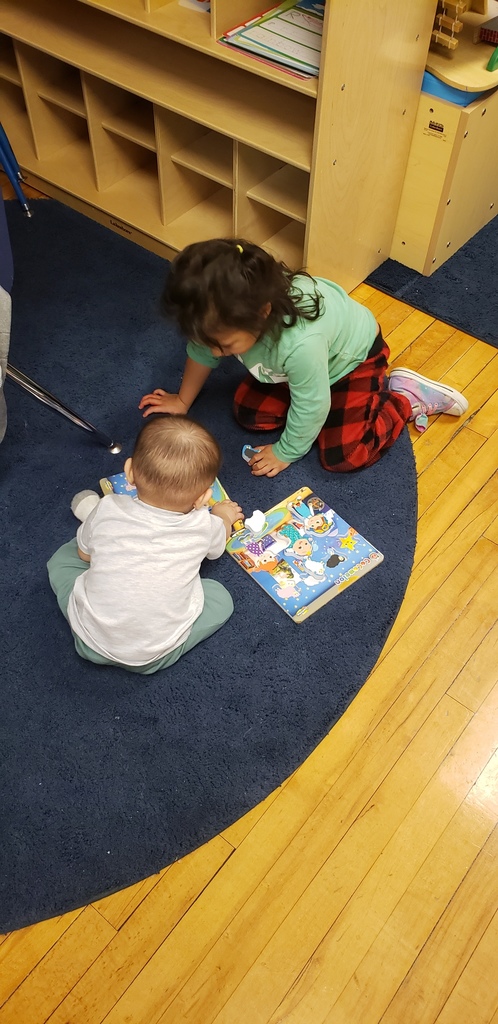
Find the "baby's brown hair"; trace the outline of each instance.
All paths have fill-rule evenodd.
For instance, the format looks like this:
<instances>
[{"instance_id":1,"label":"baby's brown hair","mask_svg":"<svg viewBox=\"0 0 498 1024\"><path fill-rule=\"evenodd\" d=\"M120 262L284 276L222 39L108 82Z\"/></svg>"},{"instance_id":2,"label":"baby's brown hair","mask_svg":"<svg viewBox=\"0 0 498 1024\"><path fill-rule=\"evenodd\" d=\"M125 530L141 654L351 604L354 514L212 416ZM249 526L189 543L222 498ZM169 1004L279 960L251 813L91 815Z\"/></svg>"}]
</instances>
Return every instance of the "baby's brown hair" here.
<instances>
[{"instance_id":1,"label":"baby's brown hair","mask_svg":"<svg viewBox=\"0 0 498 1024\"><path fill-rule=\"evenodd\" d=\"M202 493L210 487L218 475L222 460L221 450L216 440L206 428L187 417L179 415L156 415L148 420L142 428L137 438L132 458L133 476L139 495L162 496L166 499L170 498L174 506L196 500Z\"/></svg>"}]
</instances>

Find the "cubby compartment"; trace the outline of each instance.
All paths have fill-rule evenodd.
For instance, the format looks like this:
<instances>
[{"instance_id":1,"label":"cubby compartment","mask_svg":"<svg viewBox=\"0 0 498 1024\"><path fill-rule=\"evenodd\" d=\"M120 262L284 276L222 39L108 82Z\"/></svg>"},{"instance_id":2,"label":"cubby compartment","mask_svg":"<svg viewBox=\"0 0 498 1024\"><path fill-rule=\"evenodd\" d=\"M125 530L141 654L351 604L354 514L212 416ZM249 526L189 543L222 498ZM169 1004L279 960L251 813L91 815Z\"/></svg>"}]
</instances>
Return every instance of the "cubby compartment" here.
<instances>
[{"instance_id":1,"label":"cubby compartment","mask_svg":"<svg viewBox=\"0 0 498 1024\"><path fill-rule=\"evenodd\" d=\"M199 126L199 133L195 135L190 144L172 153L171 158L174 163L196 171L205 176L229 188L233 188L233 145L232 140L213 131L207 131Z\"/></svg>"},{"instance_id":2,"label":"cubby compartment","mask_svg":"<svg viewBox=\"0 0 498 1024\"><path fill-rule=\"evenodd\" d=\"M69 110L50 101L38 98L28 102L28 109L30 116L38 159L47 159L57 154L62 159L62 151L72 146L89 148L88 127L85 119Z\"/></svg>"},{"instance_id":3,"label":"cubby compartment","mask_svg":"<svg viewBox=\"0 0 498 1024\"><path fill-rule=\"evenodd\" d=\"M150 154L144 156L143 162L132 165L128 174L120 178L104 190L99 192L99 203L103 209L131 225L138 226L145 232L153 237L163 238L160 200L157 176L157 163L154 155ZM137 195L140 199L137 206Z\"/></svg>"},{"instance_id":4,"label":"cubby compartment","mask_svg":"<svg viewBox=\"0 0 498 1024\"><path fill-rule=\"evenodd\" d=\"M8 136L12 146L16 148L16 139L28 137L31 142L31 134L24 96L22 89L18 86L0 76L0 100L1 122Z\"/></svg>"},{"instance_id":5,"label":"cubby compartment","mask_svg":"<svg viewBox=\"0 0 498 1024\"><path fill-rule=\"evenodd\" d=\"M18 64L26 98L26 104L31 125L37 159L44 160L75 144L85 143L88 148L88 134L80 73L76 68L24 44L18 43L17 48Z\"/></svg>"},{"instance_id":6,"label":"cubby compartment","mask_svg":"<svg viewBox=\"0 0 498 1024\"><path fill-rule=\"evenodd\" d=\"M180 250L191 242L233 234L233 194L231 189L220 185L215 181L172 162L166 178L170 187L163 194L164 239L174 250Z\"/></svg>"},{"instance_id":7,"label":"cubby compartment","mask_svg":"<svg viewBox=\"0 0 498 1024\"><path fill-rule=\"evenodd\" d=\"M128 91L84 73L82 81L91 138L102 128L148 150L156 151L156 143L153 104Z\"/></svg>"},{"instance_id":8,"label":"cubby compartment","mask_svg":"<svg viewBox=\"0 0 498 1024\"><path fill-rule=\"evenodd\" d=\"M266 249L279 260L282 260L292 268L300 268L304 262L305 229L303 225L274 209L258 202L240 193L237 198L235 220L235 235L249 239Z\"/></svg>"},{"instance_id":9,"label":"cubby compartment","mask_svg":"<svg viewBox=\"0 0 498 1024\"><path fill-rule=\"evenodd\" d=\"M213 38L217 39L224 33L236 26L256 16L259 16L265 7L276 6L276 2L273 4L262 5L260 0L212 0L211 7L211 29Z\"/></svg>"},{"instance_id":10,"label":"cubby compartment","mask_svg":"<svg viewBox=\"0 0 498 1024\"><path fill-rule=\"evenodd\" d=\"M276 259L280 259L287 264L291 270L296 270L300 269L304 266L305 260L304 256L305 250L305 227L295 221L291 220L286 223L275 233L261 243L264 248L275 256Z\"/></svg>"},{"instance_id":11,"label":"cubby compartment","mask_svg":"<svg viewBox=\"0 0 498 1024\"><path fill-rule=\"evenodd\" d=\"M8 135L12 134L16 136L27 131L31 137L27 113L26 104L20 76L15 48L12 40L0 33L0 121Z\"/></svg>"},{"instance_id":12,"label":"cubby compartment","mask_svg":"<svg viewBox=\"0 0 498 1024\"><path fill-rule=\"evenodd\" d=\"M0 33L0 78L21 87L21 80L19 72L15 50L12 40L6 36Z\"/></svg>"},{"instance_id":13,"label":"cubby compartment","mask_svg":"<svg viewBox=\"0 0 498 1024\"><path fill-rule=\"evenodd\" d=\"M204 238L232 232L233 226L233 141L228 138L172 111L161 108L155 105L155 117L160 191L162 199L162 217L168 242L175 248L180 248L202 232ZM195 235L187 237L188 232L193 230ZM205 217L206 228L201 223Z\"/></svg>"},{"instance_id":14,"label":"cubby compartment","mask_svg":"<svg viewBox=\"0 0 498 1024\"><path fill-rule=\"evenodd\" d=\"M263 181L248 191L248 196L274 209L287 214L295 220L301 223L305 223L306 219L309 182L309 175L299 169L284 165L272 173Z\"/></svg>"},{"instance_id":15,"label":"cubby compartment","mask_svg":"<svg viewBox=\"0 0 498 1024\"><path fill-rule=\"evenodd\" d=\"M237 151L237 161L239 188L247 197L271 208L303 224L306 222L309 190L309 174L305 171L277 160L265 153L262 153L239 144Z\"/></svg>"},{"instance_id":16,"label":"cubby compartment","mask_svg":"<svg viewBox=\"0 0 498 1024\"><path fill-rule=\"evenodd\" d=\"M154 154L148 149L131 141L112 131L103 128L98 131L98 144L94 146L94 154L96 171L97 187L99 191L107 190L125 179L129 179L139 172L154 179L155 188L157 192L157 161Z\"/></svg>"},{"instance_id":17,"label":"cubby compartment","mask_svg":"<svg viewBox=\"0 0 498 1024\"><path fill-rule=\"evenodd\" d=\"M95 132L93 136L94 146L95 172L100 201L109 212L134 225L137 217L137 197L139 197L139 204L140 223L146 232L156 236L160 235L162 225L156 154L148 149L106 129L100 129L98 133L98 142L95 146Z\"/></svg>"},{"instance_id":18,"label":"cubby compartment","mask_svg":"<svg viewBox=\"0 0 498 1024\"><path fill-rule=\"evenodd\" d=\"M19 43L17 47L18 60L24 86L28 93L62 107L83 118L86 114L84 103L80 71L76 68L47 54Z\"/></svg>"},{"instance_id":19,"label":"cubby compartment","mask_svg":"<svg viewBox=\"0 0 498 1024\"><path fill-rule=\"evenodd\" d=\"M252 239L262 245L293 268L303 266L305 247L305 231L309 186L309 174L265 153L238 143L235 155L237 185L235 215L235 227L238 235Z\"/></svg>"},{"instance_id":20,"label":"cubby compartment","mask_svg":"<svg viewBox=\"0 0 498 1024\"><path fill-rule=\"evenodd\" d=\"M133 223L136 219L136 197L140 195L140 214L145 231L158 235L161 229L161 208L159 191L153 104L128 91L88 74L83 74L82 84L95 170L96 187L107 209L116 216Z\"/></svg>"}]
</instances>

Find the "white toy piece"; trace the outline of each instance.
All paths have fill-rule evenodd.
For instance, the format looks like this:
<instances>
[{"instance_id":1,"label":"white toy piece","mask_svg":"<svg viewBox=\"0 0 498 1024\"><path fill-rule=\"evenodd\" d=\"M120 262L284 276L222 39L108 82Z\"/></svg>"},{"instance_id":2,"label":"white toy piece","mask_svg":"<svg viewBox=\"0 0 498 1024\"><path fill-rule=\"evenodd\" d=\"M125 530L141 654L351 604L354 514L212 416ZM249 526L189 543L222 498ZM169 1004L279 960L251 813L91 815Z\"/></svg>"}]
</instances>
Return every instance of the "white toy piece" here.
<instances>
[{"instance_id":1,"label":"white toy piece","mask_svg":"<svg viewBox=\"0 0 498 1024\"><path fill-rule=\"evenodd\" d=\"M76 518L83 522L101 499L98 493L92 490L82 490L75 495L71 502L71 509Z\"/></svg>"},{"instance_id":2,"label":"white toy piece","mask_svg":"<svg viewBox=\"0 0 498 1024\"><path fill-rule=\"evenodd\" d=\"M262 531L264 527L265 523L265 514L259 510L255 510L251 517L245 519L244 525L251 530L252 533L258 533Z\"/></svg>"}]
</instances>

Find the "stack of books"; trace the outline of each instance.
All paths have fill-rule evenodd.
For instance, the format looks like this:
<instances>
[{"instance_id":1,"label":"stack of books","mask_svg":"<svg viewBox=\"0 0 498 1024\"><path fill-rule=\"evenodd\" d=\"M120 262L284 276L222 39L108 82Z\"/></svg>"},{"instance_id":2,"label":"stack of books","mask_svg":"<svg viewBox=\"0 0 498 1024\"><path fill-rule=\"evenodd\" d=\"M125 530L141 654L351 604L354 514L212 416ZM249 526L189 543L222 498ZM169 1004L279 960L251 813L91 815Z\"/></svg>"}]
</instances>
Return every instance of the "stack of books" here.
<instances>
[{"instance_id":1,"label":"stack of books","mask_svg":"<svg viewBox=\"0 0 498 1024\"><path fill-rule=\"evenodd\" d=\"M279 5L250 20L227 31L219 39L220 43L248 53L267 64L286 70L302 78L317 77L319 72L325 0L284 0Z\"/></svg>"}]
</instances>

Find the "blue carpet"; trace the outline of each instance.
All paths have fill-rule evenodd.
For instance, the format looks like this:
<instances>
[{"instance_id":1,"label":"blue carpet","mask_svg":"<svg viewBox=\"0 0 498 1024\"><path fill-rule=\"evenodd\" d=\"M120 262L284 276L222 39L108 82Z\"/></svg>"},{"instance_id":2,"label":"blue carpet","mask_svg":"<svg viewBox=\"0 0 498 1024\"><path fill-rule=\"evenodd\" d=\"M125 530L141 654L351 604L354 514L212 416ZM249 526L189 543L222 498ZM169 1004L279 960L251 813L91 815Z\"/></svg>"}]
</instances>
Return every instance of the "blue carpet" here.
<instances>
[{"instance_id":1,"label":"blue carpet","mask_svg":"<svg viewBox=\"0 0 498 1024\"><path fill-rule=\"evenodd\" d=\"M227 555L202 571L224 583L233 595L236 611L228 625L169 669L148 678L80 661L47 580L45 562L59 545L74 536L77 524L68 506L76 490L98 487L99 477L119 471L142 421L137 406L140 396L155 386L177 387L184 360L184 343L157 311L167 263L54 200L36 202L33 219L25 219L16 203L7 204L15 267L11 362L123 443L123 456L112 456L89 436L7 380L8 430L0 451L3 572L0 587L3 626L0 737L2 754L0 931L18 928L77 907L148 876L208 840L262 800L302 762L342 714L374 666L402 600L411 569L416 527L416 474L407 431L376 466L363 472L335 477L321 469L316 450L274 480L253 478L239 453L246 437L231 417L231 395L243 369L235 360L224 360L191 412L214 431L224 450L223 483L248 513L269 507L303 484L309 485L385 554L385 562L301 625L294 624Z\"/></svg>"},{"instance_id":2,"label":"blue carpet","mask_svg":"<svg viewBox=\"0 0 498 1024\"><path fill-rule=\"evenodd\" d=\"M498 348L498 293L496 284L498 279L498 216L472 238L430 277L426 277L392 260L386 260L367 278L367 283L481 340Z\"/></svg>"}]
</instances>

